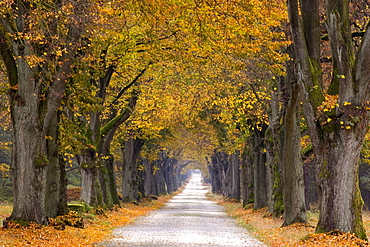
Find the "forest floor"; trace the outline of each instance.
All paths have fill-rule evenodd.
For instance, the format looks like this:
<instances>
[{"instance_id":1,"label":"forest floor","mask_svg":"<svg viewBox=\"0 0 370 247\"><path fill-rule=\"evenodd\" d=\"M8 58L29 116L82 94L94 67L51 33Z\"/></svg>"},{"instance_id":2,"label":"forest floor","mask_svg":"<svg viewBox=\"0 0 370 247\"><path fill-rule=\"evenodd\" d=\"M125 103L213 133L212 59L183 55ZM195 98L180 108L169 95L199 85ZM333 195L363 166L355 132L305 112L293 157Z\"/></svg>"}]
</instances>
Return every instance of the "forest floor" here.
<instances>
[{"instance_id":1,"label":"forest floor","mask_svg":"<svg viewBox=\"0 0 370 247\"><path fill-rule=\"evenodd\" d=\"M121 208L115 208L114 210L108 211L100 215L89 213L83 214L84 228L79 228L67 226L62 230L58 230L58 227L52 226L41 226L32 224L26 227L18 225L7 228L0 227L0 247L7 246L61 246L65 247L88 246L93 246L109 237L113 229L124 226L131 223L137 218L161 207L173 196L169 196L158 197L158 200L145 200L138 205L132 204L123 204ZM0 221L2 221L11 214L12 208L12 204L0 204Z\"/></svg>"},{"instance_id":2,"label":"forest floor","mask_svg":"<svg viewBox=\"0 0 370 247\"><path fill-rule=\"evenodd\" d=\"M353 246L370 246L369 242L364 241L357 238L351 234L346 234L336 231L331 232L327 234L315 234L315 227L318 221L318 211L307 211L308 224L295 224L285 227L281 227L283 223L283 219L274 217L268 212L267 207L259 210L253 210L253 203L247 209L243 209L240 202L235 202L224 200L221 196L217 195L209 194L210 198L219 202L219 204L225 207L227 212L230 216L234 217L237 222L249 230L252 235L263 242L270 246L279 247L285 247L302 246L306 247L319 246L326 247L330 246L335 247L340 246L344 247ZM370 212L367 211L363 213L363 218L364 226L370 239Z\"/></svg>"},{"instance_id":3,"label":"forest floor","mask_svg":"<svg viewBox=\"0 0 370 247\"><path fill-rule=\"evenodd\" d=\"M123 204L123 207L107 212L103 215L87 214L83 215L85 228L79 228L66 226L65 230L58 230L53 226L43 226L31 225L27 227L15 226L8 229L0 228L0 247L5 246L96 246L96 244L108 238L114 229L131 223L138 217L146 214L163 206L172 196L158 197L158 200L144 201L140 205L130 204ZM333 232L330 234L314 234L315 228L318 218L318 212L308 212L309 224L297 224L286 227L281 227L283 220L279 218L274 218L268 213L266 209L254 210L250 207L245 210L241 207L240 203L227 201L223 200L220 196L210 194L210 199L218 201L221 205L225 207L228 214L234 217L237 222L248 229L253 236L270 246L304 246L308 247L313 246L370 246L369 243L356 239L352 234L341 234L337 232ZM11 204L2 203L0 206L0 222L10 215L12 208ZM364 225L369 235L370 233L370 212L364 212L363 217Z\"/></svg>"}]
</instances>

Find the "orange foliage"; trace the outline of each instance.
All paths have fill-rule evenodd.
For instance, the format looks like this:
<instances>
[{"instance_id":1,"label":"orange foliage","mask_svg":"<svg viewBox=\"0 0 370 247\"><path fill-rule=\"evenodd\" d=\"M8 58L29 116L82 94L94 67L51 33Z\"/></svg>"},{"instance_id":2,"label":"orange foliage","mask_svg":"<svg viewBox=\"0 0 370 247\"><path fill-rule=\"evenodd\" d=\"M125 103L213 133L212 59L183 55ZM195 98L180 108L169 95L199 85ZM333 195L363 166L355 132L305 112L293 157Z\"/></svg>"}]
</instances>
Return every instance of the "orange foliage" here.
<instances>
[{"instance_id":1,"label":"orange foliage","mask_svg":"<svg viewBox=\"0 0 370 247\"><path fill-rule=\"evenodd\" d=\"M298 245L301 246L309 247L316 246L348 246L346 247L355 246L370 246L370 244L367 242L363 240L359 239L353 234L349 233L345 233L338 231L331 231L331 232L324 234L325 233L319 234L313 234L309 236L307 240L303 241Z\"/></svg>"},{"instance_id":2,"label":"orange foliage","mask_svg":"<svg viewBox=\"0 0 370 247\"><path fill-rule=\"evenodd\" d=\"M317 216L310 216L308 224L297 223L286 227L281 227L283 223L283 219L274 217L268 212L267 208L257 210L253 210L253 207L243 209L240 203L218 200L220 204L226 207L228 214L236 218L239 223L247 227L253 235L270 246L281 247L306 246L304 247L320 246L324 247L331 246L370 246L368 242L362 240L355 237L353 234L334 231L327 233L315 234L315 227L317 223ZM369 214L364 214L365 229L369 232L369 226L365 223L369 221Z\"/></svg>"},{"instance_id":3,"label":"orange foliage","mask_svg":"<svg viewBox=\"0 0 370 247\"><path fill-rule=\"evenodd\" d=\"M77 187L73 188L68 188L67 191L67 200L68 202L73 201L78 201L80 198L81 191L81 187Z\"/></svg>"},{"instance_id":4,"label":"orange foliage","mask_svg":"<svg viewBox=\"0 0 370 247\"><path fill-rule=\"evenodd\" d=\"M93 216L88 214L84 215L84 222L85 228L83 229L67 226L66 225L65 230L58 230L52 226L41 226L33 223L26 227L18 225L13 223L8 229L0 228L0 246L61 246L65 247L69 246L73 247L80 246L94 246L98 243L103 241L108 238L111 231L115 228L126 225L133 222L138 217L146 214L153 210L158 209L171 197L167 196L158 198L158 200L146 201L139 205L129 204L124 204L122 208L117 208L114 210L108 212L104 215Z\"/></svg>"}]
</instances>

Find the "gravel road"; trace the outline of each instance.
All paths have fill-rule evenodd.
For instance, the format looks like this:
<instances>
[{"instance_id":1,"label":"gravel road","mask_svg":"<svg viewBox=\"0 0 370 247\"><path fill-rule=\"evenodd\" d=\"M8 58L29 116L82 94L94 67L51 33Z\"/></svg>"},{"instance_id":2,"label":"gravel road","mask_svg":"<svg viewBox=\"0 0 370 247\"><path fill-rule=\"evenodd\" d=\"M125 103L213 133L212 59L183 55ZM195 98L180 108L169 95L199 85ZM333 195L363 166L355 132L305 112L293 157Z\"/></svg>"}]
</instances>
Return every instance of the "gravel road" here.
<instances>
[{"instance_id":1,"label":"gravel road","mask_svg":"<svg viewBox=\"0 0 370 247\"><path fill-rule=\"evenodd\" d=\"M240 247L245 246L266 246L259 241L251 237L247 231L235 223L232 218L228 217L224 212L224 208L212 201L207 200L205 195L208 191L206 187L201 184L202 179L200 174L193 174L182 193L175 196L163 207L159 210L153 212L147 216L139 218L136 222L128 226L114 230L112 239L99 246L180 246L220 246L224 247L229 246L236 246Z\"/></svg>"}]
</instances>

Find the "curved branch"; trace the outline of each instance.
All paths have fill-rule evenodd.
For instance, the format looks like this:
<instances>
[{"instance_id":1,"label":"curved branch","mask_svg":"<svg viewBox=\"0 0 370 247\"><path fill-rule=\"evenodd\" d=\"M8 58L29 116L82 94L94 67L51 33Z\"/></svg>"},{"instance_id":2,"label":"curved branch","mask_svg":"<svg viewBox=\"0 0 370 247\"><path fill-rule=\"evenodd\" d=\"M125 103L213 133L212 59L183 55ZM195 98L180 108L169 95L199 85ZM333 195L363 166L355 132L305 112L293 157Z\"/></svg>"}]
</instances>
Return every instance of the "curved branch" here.
<instances>
[{"instance_id":1,"label":"curved branch","mask_svg":"<svg viewBox=\"0 0 370 247\"><path fill-rule=\"evenodd\" d=\"M299 13L299 7L298 0L288 0L288 11L294 47L295 61L295 73L297 77L297 81L299 84L303 93L305 104L303 104L305 116L313 144L316 145L319 143L319 139L316 122L316 109L324 100L324 96L321 87L321 81L317 74L319 65L312 61L309 55L301 20Z\"/></svg>"},{"instance_id":2,"label":"curved branch","mask_svg":"<svg viewBox=\"0 0 370 247\"><path fill-rule=\"evenodd\" d=\"M370 84L370 65L369 67L370 61L370 23L367 27L366 32L362 40L362 42L357 54L354 71L354 79L357 90L357 99L360 99L364 102L358 102L361 103L365 102L369 100Z\"/></svg>"},{"instance_id":3,"label":"curved branch","mask_svg":"<svg viewBox=\"0 0 370 247\"><path fill-rule=\"evenodd\" d=\"M6 67L8 78L10 85L10 87L15 87L18 83L17 66L15 61L10 47L5 39L5 37L0 31L0 54L4 63Z\"/></svg>"},{"instance_id":4,"label":"curved branch","mask_svg":"<svg viewBox=\"0 0 370 247\"><path fill-rule=\"evenodd\" d=\"M110 104L108 107L109 107L115 104L122 96L125 92L135 84L146 71L149 68L147 67L140 71L140 72L129 84L122 88L118 94L115 98ZM148 65L148 66L152 64L151 61Z\"/></svg>"},{"instance_id":5,"label":"curved branch","mask_svg":"<svg viewBox=\"0 0 370 247\"><path fill-rule=\"evenodd\" d=\"M131 97L129 101L129 104L123 112L115 117L111 120L105 125L101 128L100 132L101 136L102 136L106 135L109 131L115 128L119 128L117 127L124 122L130 117L133 110L136 104L138 97L135 95Z\"/></svg>"}]
</instances>

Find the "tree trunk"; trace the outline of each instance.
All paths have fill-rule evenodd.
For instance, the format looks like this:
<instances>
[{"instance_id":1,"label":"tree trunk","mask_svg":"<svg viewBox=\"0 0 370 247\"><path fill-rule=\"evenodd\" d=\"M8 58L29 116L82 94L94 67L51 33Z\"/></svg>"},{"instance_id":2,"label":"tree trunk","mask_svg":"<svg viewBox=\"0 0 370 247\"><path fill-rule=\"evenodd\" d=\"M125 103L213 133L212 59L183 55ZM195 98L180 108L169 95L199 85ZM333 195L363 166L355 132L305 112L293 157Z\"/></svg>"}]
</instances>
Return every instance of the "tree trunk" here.
<instances>
[{"instance_id":1,"label":"tree trunk","mask_svg":"<svg viewBox=\"0 0 370 247\"><path fill-rule=\"evenodd\" d=\"M146 170L144 162L145 161L141 158L139 158L138 165L140 168L138 170L138 190L142 198L144 198L148 196L146 189L145 191L145 186L146 180L145 182L146 176Z\"/></svg>"},{"instance_id":2,"label":"tree trunk","mask_svg":"<svg viewBox=\"0 0 370 247\"><path fill-rule=\"evenodd\" d=\"M219 178L218 179L221 186L221 195L227 197L229 193L228 192L230 188L232 183L230 175L232 173L228 174L227 172L229 165L229 158L227 153L220 151L216 151L215 154L215 160L218 171Z\"/></svg>"},{"instance_id":3,"label":"tree trunk","mask_svg":"<svg viewBox=\"0 0 370 247\"><path fill-rule=\"evenodd\" d=\"M303 103L305 117L310 135L317 164L317 176L319 188L320 208L319 222L315 231L324 232L337 229L342 231L354 233L359 238L366 239L366 234L363 225L361 212L363 203L360 194L358 182L358 162L360 150L363 142L368 124L368 112L365 110L368 106L370 86L369 82L370 72L370 32L368 26L355 58L349 16L350 0L327 0L324 9L326 6L327 28L329 37L331 56L333 61L332 79L326 96L322 87L320 62L314 54L320 54L320 34L312 35L306 32L314 30L301 27L308 22L317 20L319 14L318 1L304 0L299 2L295 0L288 0L288 9L293 41L295 49L295 71L303 96ZM305 10L305 15L300 15L301 10Z\"/></svg>"},{"instance_id":4,"label":"tree trunk","mask_svg":"<svg viewBox=\"0 0 370 247\"><path fill-rule=\"evenodd\" d=\"M304 174L305 190L305 194L306 210L310 210L311 206L311 204L317 204L318 202L317 182L316 177L316 170L315 166L316 162L312 160L313 161L309 160L304 165Z\"/></svg>"},{"instance_id":5,"label":"tree trunk","mask_svg":"<svg viewBox=\"0 0 370 247\"><path fill-rule=\"evenodd\" d=\"M19 84L18 91L12 92L11 99L11 115L13 127L12 173L14 197L14 205L12 214L7 220L23 219L36 222L40 224L47 224L47 218L45 206L46 178L46 173L49 162L44 150L39 150L46 146L42 128L40 125L40 118L38 110L39 106L38 92L39 88L34 83L35 79L33 73L26 62L22 60L18 62L18 78L27 82Z\"/></svg>"},{"instance_id":6,"label":"tree trunk","mask_svg":"<svg viewBox=\"0 0 370 247\"><path fill-rule=\"evenodd\" d=\"M58 135L58 114L56 114L51 122L51 126L49 130L48 136L50 137L47 141L47 155L49 158L50 163L47 167L45 205L46 213L48 217L53 218L58 215L63 215L67 213L67 201L66 194L67 184L65 167L65 163L63 159L59 154Z\"/></svg>"},{"instance_id":7,"label":"tree trunk","mask_svg":"<svg viewBox=\"0 0 370 247\"><path fill-rule=\"evenodd\" d=\"M287 74L284 87L283 96L284 113L283 120L283 125L281 129L281 147L280 162L282 170L283 199L284 203L284 220L283 227L294 223L307 223L304 188L303 165L301 151L300 117L300 94L298 85L294 73L294 65L291 61L287 61ZM289 56L293 57L292 61L294 61L294 52L292 52L293 47L291 45L288 49Z\"/></svg>"},{"instance_id":8,"label":"tree trunk","mask_svg":"<svg viewBox=\"0 0 370 247\"><path fill-rule=\"evenodd\" d=\"M211 179L212 193L219 194L223 193L222 192L222 185L221 174L222 172L220 168L220 164L217 161L215 153L211 158L211 163L210 161L209 169L211 177Z\"/></svg>"},{"instance_id":9,"label":"tree trunk","mask_svg":"<svg viewBox=\"0 0 370 247\"><path fill-rule=\"evenodd\" d=\"M166 163L165 170L165 178L167 186L168 192L170 193L176 191L176 180L175 173L174 169L177 163L177 159L173 158L172 158Z\"/></svg>"},{"instance_id":10,"label":"tree trunk","mask_svg":"<svg viewBox=\"0 0 370 247\"><path fill-rule=\"evenodd\" d=\"M289 84L291 93L290 99L287 105L284 120L283 127L284 131L282 144L283 144L282 150L285 150L281 160L283 171L283 190L284 212L284 220L283 227L294 223L306 223L307 221L305 203L303 169L303 164L301 154L300 140L301 136L300 131L299 99L298 86L295 82L293 85L289 79L287 84Z\"/></svg>"},{"instance_id":11,"label":"tree trunk","mask_svg":"<svg viewBox=\"0 0 370 247\"><path fill-rule=\"evenodd\" d=\"M283 84L284 78L280 76L279 80L279 84L275 87L280 89L272 91L271 104L271 109L269 113L269 125L267 129L265 134L266 144L266 156L267 188L267 203L269 212L273 214L277 217L282 215L284 211L282 186L281 179L281 166L280 161L281 159L280 154L284 151L281 145L280 135L281 129L281 117L283 110L279 103L283 97L278 97L281 95L282 89L286 87Z\"/></svg>"},{"instance_id":12,"label":"tree trunk","mask_svg":"<svg viewBox=\"0 0 370 247\"><path fill-rule=\"evenodd\" d=\"M147 196L150 195L154 195L152 188L153 188L153 184L152 179L153 181L153 175L152 171L151 162L150 162L146 159L142 158L142 163L144 167L144 187L145 193Z\"/></svg>"},{"instance_id":13,"label":"tree trunk","mask_svg":"<svg viewBox=\"0 0 370 247\"><path fill-rule=\"evenodd\" d=\"M249 203L253 203L254 201L254 179L252 163L249 158L249 154L246 154L246 150L245 150L242 155L241 160L241 196L243 208L245 208Z\"/></svg>"},{"instance_id":14,"label":"tree trunk","mask_svg":"<svg viewBox=\"0 0 370 247\"><path fill-rule=\"evenodd\" d=\"M164 195L168 194L168 189L165 178L164 169L164 163L166 162L165 159L162 158L159 163L159 168L156 172L156 182L157 190L159 195Z\"/></svg>"},{"instance_id":15,"label":"tree trunk","mask_svg":"<svg viewBox=\"0 0 370 247\"><path fill-rule=\"evenodd\" d=\"M185 180L184 177L185 176L181 174L182 169L188 165L189 164L193 162L194 161L187 161L186 163L182 164L178 164L175 168L176 187L177 190L182 184ZM208 183L207 181L204 182Z\"/></svg>"},{"instance_id":16,"label":"tree trunk","mask_svg":"<svg viewBox=\"0 0 370 247\"><path fill-rule=\"evenodd\" d=\"M95 206L100 206L105 207L102 202L103 201L102 194L100 186L98 179L99 174L98 173L98 169L96 166L96 152L94 148L90 147L91 148L83 150L80 155L76 155L78 162L81 168L81 192L80 199L90 205Z\"/></svg>"},{"instance_id":17,"label":"tree trunk","mask_svg":"<svg viewBox=\"0 0 370 247\"><path fill-rule=\"evenodd\" d=\"M317 176L320 202L320 215L317 227L317 232L326 232L335 229L339 229L345 232L352 232L357 233L360 238L367 238L362 223L362 211L363 201L360 192L358 182L358 164L359 154L362 146L359 138L354 135L352 131L342 133L338 133L333 139L328 142L324 142L320 148L320 152L316 154L318 162Z\"/></svg>"},{"instance_id":18,"label":"tree trunk","mask_svg":"<svg viewBox=\"0 0 370 247\"><path fill-rule=\"evenodd\" d=\"M116 181L114 169L114 159L112 155L108 155L109 158L103 160L104 166L106 167L107 171L107 177L108 183L107 185L110 192L111 199L112 203L112 205L115 205L120 204L119 197L118 197Z\"/></svg>"},{"instance_id":19,"label":"tree trunk","mask_svg":"<svg viewBox=\"0 0 370 247\"><path fill-rule=\"evenodd\" d=\"M125 156L124 160L122 178L122 198L124 202L138 201L139 197L138 183L137 174L137 168L138 170L137 164L140 151L143 144L142 140L131 138L125 141L124 148L124 152Z\"/></svg>"},{"instance_id":20,"label":"tree trunk","mask_svg":"<svg viewBox=\"0 0 370 247\"><path fill-rule=\"evenodd\" d=\"M225 178L226 181L224 183L228 185L226 189L226 192L224 196L228 197L228 198L237 200L238 202L240 199L240 179L239 158L239 151L235 151L232 155L228 155L228 165Z\"/></svg>"},{"instance_id":21,"label":"tree trunk","mask_svg":"<svg viewBox=\"0 0 370 247\"><path fill-rule=\"evenodd\" d=\"M264 138L267 127L264 123L260 130L255 128L253 135L253 140L252 145L254 150L252 154L253 158L254 172L254 208L257 209L262 208L267 206L267 182L266 159L266 149L265 142Z\"/></svg>"},{"instance_id":22,"label":"tree trunk","mask_svg":"<svg viewBox=\"0 0 370 247\"><path fill-rule=\"evenodd\" d=\"M46 127L39 126L43 118L38 109L45 107L38 98L39 93L38 88L35 84L31 82L35 80L30 69L27 64L18 63L19 77L30 82L22 86L19 86L17 91L12 91L10 96L12 104L11 109L13 128L14 133L13 138L12 163L13 177L14 202L13 213L7 220L11 220L24 219L28 221L34 221L41 224L47 224L47 217L55 217L57 214L66 212L66 203L64 190L65 189L65 176L64 165L58 163L60 162L58 150L58 130L57 126L58 118L56 113L52 116Z\"/></svg>"},{"instance_id":23,"label":"tree trunk","mask_svg":"<svg viewBox=\"0 0 370 247\"><path fill-rule=\"evenodd\" d=\"M148 160L144 159L145 177L145 190L147 195L154 195L158 196L159 195L157 187L157 182L156 171L155 167L157 166L158 160L154 162L149 162Z\"/></svg>"},{"instance_id":24,"label":"tree trunk","mask_svg":"<svg viewBox=\"0 0 370 247\"><path fill-rule=\"evenodd\" d=\"M96 171L93 171L93 169L89 169L81 168L81 190L80 199L90 205L95 205L97 200L96 199L96 193L93 185L94 185L96 178Z\"/></svg>"},{"instance_id":25,"label":"tree trunk","mask_svg":"<svg viewBox=\"0 0 370 247\"><path fill-rule=\"evenodd\" d=\"M114 204L113 201L112 194L116 191L116 187L112 188L111 189L112 182L110 181L111 177L110 175L109 177L109 170L110 161L114 162L113 161L113 157L112 157L108 155L106 156L102 156L105 158L98 161L98 178L97 183L98 181L101 191L102 201L104 206L107 208L112 208ZM114 178L114 174L113 173L113 178L116 179Z\"/></svg>"}]
</instances>

